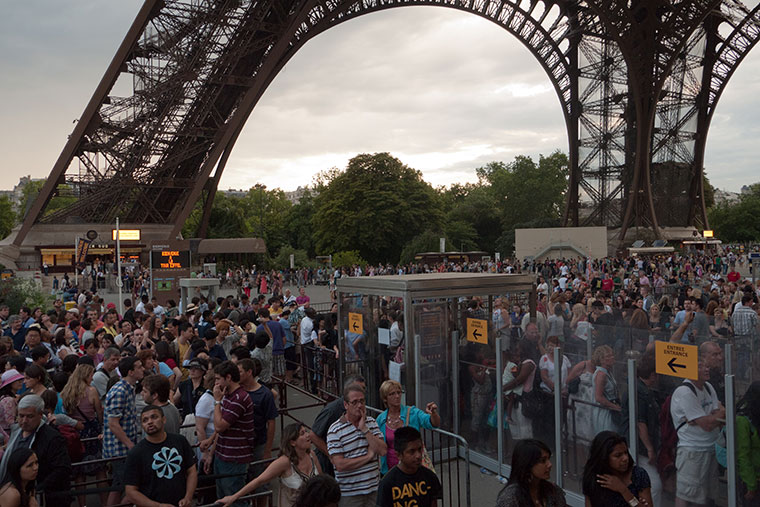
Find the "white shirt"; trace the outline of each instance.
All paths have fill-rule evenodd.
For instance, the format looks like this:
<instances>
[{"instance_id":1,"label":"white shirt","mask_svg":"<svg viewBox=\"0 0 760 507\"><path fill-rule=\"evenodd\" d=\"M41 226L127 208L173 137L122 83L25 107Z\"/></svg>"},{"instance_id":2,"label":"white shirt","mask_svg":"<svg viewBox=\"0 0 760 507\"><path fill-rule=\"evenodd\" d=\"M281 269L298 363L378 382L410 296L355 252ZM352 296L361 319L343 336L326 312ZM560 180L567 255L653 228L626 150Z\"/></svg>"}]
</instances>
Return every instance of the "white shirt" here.
<instances>
[{"instance_id":1,"label":"white shirt","mask_svg":"<svg viewBox=\"0 0 760 507\"><path fill-rule=\"evenodd\" d=\"M674 427L677 428L685 420L692 421L708 415L720 407L720 403L714 390L707 382L701 390L693 384L696 389L697 397L689 387L679 387L673 392L670 409ZM701 450L713 449L719 435L720 428L707 432L697 425L686 423L678 431L678 447ZM684 382L692 383L688 379Z\"/></svg>"},{"instance_id":2,"label":"white shirt","mask_svg":"<svg viewBox=\"0 0 760 507\"><path fill-rule=\"evenodd\" d=\"M548 356L544 353L539 362L539 370L546 370L549 378L554 383L554 376L555 366L553 361L549 360ZM562 366L560 376L562 386L565 387L567 383L567 379L569 374L570 362L567 357L563 355L562 358ZM542 379L540 386L541 389L548 392L552 392Z\"/></svg>"},{"instance_id":3,"label":"white shirt","mask_svg":"<svg viewBox=\"0 0 760 507\"><path fill-rule=\"evenodd\" d=\"M314 339L312 335L314 330L313 322L310 318L306 316L302 318L300 328L300 342L302 345L310 342Z\"/></svg>"}]
</instances>

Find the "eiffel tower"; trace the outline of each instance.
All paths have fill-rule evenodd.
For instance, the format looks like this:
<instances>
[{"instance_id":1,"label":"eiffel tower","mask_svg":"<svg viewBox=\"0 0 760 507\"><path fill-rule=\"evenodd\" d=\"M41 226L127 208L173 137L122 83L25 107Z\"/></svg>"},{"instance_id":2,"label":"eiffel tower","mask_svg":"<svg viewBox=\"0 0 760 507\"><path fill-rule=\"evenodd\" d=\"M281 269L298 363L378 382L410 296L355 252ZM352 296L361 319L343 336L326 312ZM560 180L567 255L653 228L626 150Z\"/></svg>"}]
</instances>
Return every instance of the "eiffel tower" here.
<instances>
[{"instance_id":1,"label":"eiffel tower","mask_svg":"<svg viewBox=\"0 0 760 507\"><path fill-rule=\"evenodd\" d=\"M602 225L616 229L621 242L631 228L645 227L661 238L663 226L708 228L704 198L703 165L706 137L718 100L734 71L760 38L760 5L752 8L736 0L146 0L113 58L21 227L6 241L2 251L4 258L18 257L30 233L79 224L111 224L118 216L122 223L151 228L158 239L176 238L197 201L204 205L198 237L205 237L211 206L223 170L247 118L279 71L309 39L343 22L381 10L407 6L440 6L474 14L496 23L527 47L543 67L559 98L567 130L570 176L563 221L567 226ZM57 196L75 196L73 204L61 208L49 206ZM116 82L132 87L129 96L113 95Z\"/></svg>"}]
</instances>

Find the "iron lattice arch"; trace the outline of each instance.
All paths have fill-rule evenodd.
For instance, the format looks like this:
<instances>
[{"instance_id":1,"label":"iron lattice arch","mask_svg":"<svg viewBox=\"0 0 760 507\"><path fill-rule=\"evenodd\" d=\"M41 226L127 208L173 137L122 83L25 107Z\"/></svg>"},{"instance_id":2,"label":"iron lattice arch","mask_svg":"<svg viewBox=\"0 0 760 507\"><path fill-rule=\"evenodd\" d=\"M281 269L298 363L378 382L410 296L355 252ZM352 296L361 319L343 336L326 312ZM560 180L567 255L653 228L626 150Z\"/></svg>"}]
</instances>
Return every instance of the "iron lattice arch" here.
<instances>
[{"instance_id":1,"label":"iron lattice arch","mask_svg":"<svg viewBox=\"0 0 760 507\"><path fill-rule=\"evenodd\" d=\"M237 138L250 113L275 76L308 40L336 25L365 14L402 6L441 6L475 14L499 25L525 45L544 69L559 98L568 134L570 174L565 220L567 225L599 224L622 227L621 238L629 225L686 225L706 222L702 193L702 166L706 134L715 106L730 77L760 36L760 14L737 0L666 1L469 0L146 0L82 115L14 242L19 246L34 223L111 222L118 216L125 223L172 224L175 237L197 201L204 202L203 233L219 179ZM75 195L74 203L63 208L50 206L52 198Z\"/></svg>"}]
</instances>

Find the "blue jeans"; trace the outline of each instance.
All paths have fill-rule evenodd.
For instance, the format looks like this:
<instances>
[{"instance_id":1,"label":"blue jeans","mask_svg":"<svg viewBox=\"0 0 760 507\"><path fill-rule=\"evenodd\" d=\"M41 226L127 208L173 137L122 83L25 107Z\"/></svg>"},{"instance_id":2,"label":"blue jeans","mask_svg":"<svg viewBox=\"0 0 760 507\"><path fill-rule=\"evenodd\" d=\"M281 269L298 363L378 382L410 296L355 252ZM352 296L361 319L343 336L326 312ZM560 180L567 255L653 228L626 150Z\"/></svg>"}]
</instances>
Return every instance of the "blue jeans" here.
<instances>
[{"instance_id":1,"label":"blue jeans","mask_svg":"<svg viewBox=\"0 0 760 507\"><path fill-rule=\"evenodd\" d=\"M226 475L229 474L238 474L234 476L216 479L216 490L218 498L234 494L245 486L246 482L246 478L248 463L240 463L226 462L222 460L217 456L214 460L214 474ZM244 501L237 501L230 505L237 507L244 507L248 503Z\"/></svg>"}]
</instances>

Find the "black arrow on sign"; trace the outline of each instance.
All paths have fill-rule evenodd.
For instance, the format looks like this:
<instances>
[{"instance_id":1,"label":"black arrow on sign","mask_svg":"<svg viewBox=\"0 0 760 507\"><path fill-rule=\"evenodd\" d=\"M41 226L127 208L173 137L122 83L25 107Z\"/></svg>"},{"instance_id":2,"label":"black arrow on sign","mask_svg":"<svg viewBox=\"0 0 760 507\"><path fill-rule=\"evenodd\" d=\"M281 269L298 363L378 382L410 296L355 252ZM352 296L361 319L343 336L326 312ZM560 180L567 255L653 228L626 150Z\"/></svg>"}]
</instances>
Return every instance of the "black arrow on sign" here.
<instances>
[{"instance_id":1,"label":"black arrow on sign","mask_svg":"<svg viewBox=\"0 0 760 507\"><path fill-rule=\"evenodd\" d=\"M353 324L353 330L355 333L358 329L358 322L354 321Z\"/></svg>"},{"instance_id":2,"label":"black arrow on sign","mask_svg":"<svg viewBox=\"0 0 760 507\"><path fill-rule=\"evenodd\" d=\"M667 364L671 369L673 373L677 373L676 368L686 368L686 365L675 363L677 357L673 357Z\"/></svg>"},{"instance_id":3,"label":"black arrow on sign","mask_svg":"<svg viewBox=\"0 0 760 507\"><path fill-rule=\"evenodd\" d=\"M477 340L479 340L479 339L482 335L483 334L479 333L477 329L474 329L472 335L473 333L473 337Z\"/></svg>"}]
</instances>

